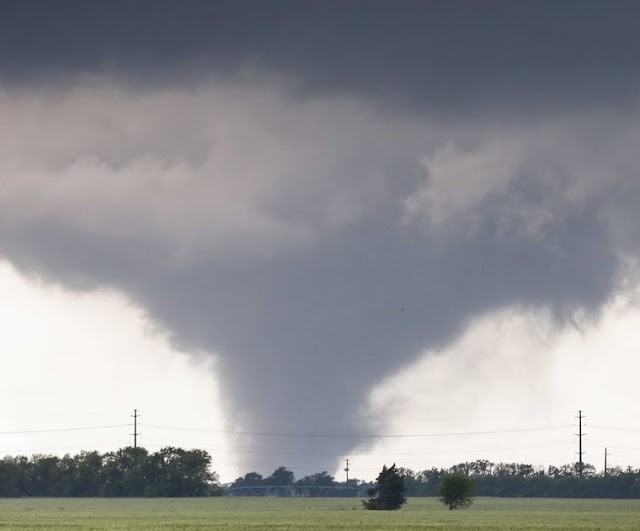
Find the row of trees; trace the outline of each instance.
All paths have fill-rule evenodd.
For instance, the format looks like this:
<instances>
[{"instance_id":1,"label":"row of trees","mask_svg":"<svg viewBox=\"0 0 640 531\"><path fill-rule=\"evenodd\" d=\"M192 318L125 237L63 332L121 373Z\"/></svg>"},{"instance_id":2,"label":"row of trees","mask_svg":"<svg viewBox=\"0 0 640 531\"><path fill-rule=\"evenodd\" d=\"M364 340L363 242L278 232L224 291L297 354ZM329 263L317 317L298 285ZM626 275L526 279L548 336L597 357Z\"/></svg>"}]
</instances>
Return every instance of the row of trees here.
<instances>
[{"instance_id":1,"label":"row of trees","mask_svg":"<svg viewBox=\"0 0 640 531\"><path fill-rule=\"evenodd\" d=\"M495 463L485 460L478 460L459 464L449 468L433 468L416 472L412 470L398 467L397 472L402 478L406 487L406 496L441 496L440 487L445 477L454 475L472 478L477 496L524 497L611 498L640 498L640 470L612 468L605 473L597 473L593 465L574 463L561 466L537 467L529 464L513 463ZM290 496L366 496L368 489L375 488L377 484L369 484L350 478L348 489L345 482L338 482L325 471L296 480L293 472L284 467L279 467L270 476L264 477L256 472L251 472L235 480L228 488L227 492L234 495L257 496L271 495Z\"/></svg>"},{"instance_id":2,"label":"row of trees","mask_svg":"<svg viewBox=\"0 0 640 531\"><path fill-rule=\"evenodd\" d=\"M361 502L366 510L398 510L406 503L407 499L405 495L407 490L404 476L394 463L391 467L384 466L377 478L375 487L369 488L367 492L369 498ZM447 473L442 477L438 487L438 500L452 510L466 507L471 504L474 491L474 479L461 473Z\"/></svg>"},{"instance_id":3,"label":"row of trees","mask_svg":"<svg viewBox=\"0 0 640 531\"><path fill-rule=\"evenodd\" d=\"M278 495L283 496L307 496L311 497L328 496L355 496L365 492L368 485L356 479L350 479L348 484L344 482L338 482L326 471L315 473L296 480L293 472L285 467L280 465L271 475L264 477L255 471L238 478L228 486L227 491L230 495L253 496Z\"/></svg>"},{"instance_id":4,"label":"row of trees","mask_svg":"<svg viewBox=\"0 0 640 531\"><path fill-rule=\"evenodd\" d=\"M220 495L222 491L215 473L210 471L211 458L207 451L165 447L152 454L143 448L126 447L116 451L103 454L95 451L60 457L45 455L6 457L0 461L0 497L39 496L191 496Z\"/></svg>"},{"instance_id":5,"label":"row of trees","mask_svg":"<svg viewBox=\"0 0 640 531\"><path fill-rule=\"evenodd\" d=\"M611 498L640 498L640 470L615 468L609 469L606 473L597 473L593 465L574 463L561 466L537 467L528 464L512 463L495 463L485 460L479 460L459 464L447 469L441 468L434 468L418 472L407 469L399 469L404 478L408 496L437 496L440 482L445 475L454 473L473 478L475 486L475 493L480 496L519 497Z\"/></svg>"},{"instance_id":6,"label":"row of trees","mask_svg":"<svg viewBox=\"0 0 640 531\"><path fill-rule=\"evenodd\" d=\"M116 451L103 454L95 451L60 457L45 455L6 457L0 461L0 497L33 496L193 496L222 495L225 491L220 485L216 474L210 470L211 458L207 451L165 447L152 454L143 448L126 447ZM613 468L604 473L597 473L593 466L575 463L558 467L539 467L517 463L494 463L483 459L444 468L436 468L415 472L409 469L392 467L395 473L402 477L406 496L441 496L440 486L447 475L456 474L473 479L476 495L483 496L640 498L640 470ZM338 481L324 470L296 480L293 472L282 466L266 477L253 471L237 479L225 489L227 494L257 496L271 495L286 496L366 496L369 488L376 498L378 485L350 479L348 484Z\"/></svg>"}]
</instances>

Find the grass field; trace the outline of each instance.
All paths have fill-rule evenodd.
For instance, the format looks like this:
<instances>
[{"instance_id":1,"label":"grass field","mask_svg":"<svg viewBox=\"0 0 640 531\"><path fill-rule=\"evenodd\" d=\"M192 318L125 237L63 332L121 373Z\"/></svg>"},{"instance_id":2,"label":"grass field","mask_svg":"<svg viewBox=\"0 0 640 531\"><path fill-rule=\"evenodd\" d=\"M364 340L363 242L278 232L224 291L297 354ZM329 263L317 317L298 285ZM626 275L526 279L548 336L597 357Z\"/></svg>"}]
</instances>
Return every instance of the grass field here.
<instances>
[{"instance_id":1,"label":"grass field","mask_svg":"<svg viewBox=\"0 0 640 531\"><path fill-rule=\"evenodd\" d=\"M307 499L285 498L225 498L159 499L85 499L51 498L0 499L0 529L38 530L49 529L125 529L130 530L175 529L212 529L235 530L253 529L282 530L299 529L322 530L335 529L372 530L376 529L481 530L640 530L640 500L586 500L478 498L470 509L449 511L432 498L412 498L402 510L395 512L363 511L358 499L323 498Z\"/></svg>"}]
</instances>

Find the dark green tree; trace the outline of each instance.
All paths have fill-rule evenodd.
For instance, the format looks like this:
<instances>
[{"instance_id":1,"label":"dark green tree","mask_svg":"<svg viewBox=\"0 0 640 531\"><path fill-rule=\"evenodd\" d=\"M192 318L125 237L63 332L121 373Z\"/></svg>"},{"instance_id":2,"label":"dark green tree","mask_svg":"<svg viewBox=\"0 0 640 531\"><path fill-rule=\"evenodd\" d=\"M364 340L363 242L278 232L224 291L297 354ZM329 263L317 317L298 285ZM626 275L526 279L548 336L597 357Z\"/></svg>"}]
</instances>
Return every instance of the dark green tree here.
<instances>
[{"instance_id":1,"label":"dark green tree","mask_svg":"<svg viewBox=\"0 0 640 531\"><path fill-rule=\"evenodd\" d=\"M100 479L102 486L102 496L143 496L145 492L145 487L148 483L147 472L148 453L146 449L139 447L135 448L130 446L103 455L103 465L100 471Z\"/></svg>"},{"instance_id":2,"label":"dark green tree","mask_svg":"<svg viewBox=\"0 0 640 531\"><path fill-rule=\"evenodd\" d=\"M327 471L324 471L316 473L304 477L296 482L296 485L307 486L325 487L328 486L330 487L335 485L335 480L333 476L329 475Z\"/></svg>"},{"instance_id":3,"label":"dark green tree","mask_svg":"<svg viewBox=\"0 0 640 531\"><path fill-rule=\"evenodd\" d=\"M269 476L264 479L264 484L270 488L266 490L266 495L289 496L293 493L291 488L294 484L295 480L294 473L286 468L285 466L280 466Z\"/></svg>"},{"instance_id":4,"label":"dark green tree","mask_svg":"<svg viewBox=\"0 0 640 531\"><path fill-rule=\"evenodd\" d=\"M8 456L1 460L0 461L0 497L17 497L25 494L23 488L24 482L24 464L19 457L15 458Z\"/></svg>"},{"instance_id":5,"label":"dark green tree","mask_svg":"<svg viewBox=\"0 0 640 531\"><path fill-rule=\"evenodd\" d=\"M388 468L385 465L377 478L377 486L368 490L369 499L362 502L364 507L369 510L399 510L406 501L405 493L406 488L403 476L398 470L395 464Z\"/></svg>"},{"instance_id":6,"label":"dark green tree","mask_svg":"<svg viewBox=\"0 0 640 531\"><path fill-rule=\"evenodd\" d=\"M305 495L310 496L327 496L335 493L334 488L336 484L334 477L329 475L327 471L324 471L306 476L299 480L294 484L298 487L304 488Z\"/></svg>"},{"instance_id":7,"label":"dark green tree","mask_svg":"<svg viewBox=\"0 0 640 531\"><path fill-rule=\"evenodd\" d=\"M280 466L269 476L264 480L266 485L273 486L289 486L294 484L294 473L283 466Z\"/></svg>"},{"instance_id":8,"label":"dark green tree","mask_svg":"<svg viewBox=\"0 0 640 531\"><path fill-rule=\"evenodd\" d=\"M454 473L446 474L443 478L439 488L439 501L448 506L450 510L467 507L473 502L472 498L474 491L474 480L463 473Z\"/></svg>"},{"instance_id":9,"label":"dark green tree","mask_svg":"<svg viewBox=\"0 0 640 531\"><path fill-rule=\"evenodd\" d=\"M60 467L61 458L50 455L34 455L30 458L27 473L27 488L28 495L35 496L61 496L62 487L62 475Z\"/></svg>"},{"instance_id":10,"label":"dark green tree","mask_svg":"<svg viewBox=\"0 0 640 531\"><path fill-rule=\"evenodd\" d=\"M66 495L75 496L99 496L101 488L100 477L103 461L102 455L96 451L82 451L74 457L75 466L73 470L72 485L71 491Z\"/></svg>"},{"instance_id":11,"label":"dark green tree","mask_svg":"<svg viewBox=\"0 0 640 531\"><path fill-rule=\"evenodd\" d=\"M174 447L165 447L148 456L146 465L144 469L146 481L145 496L166 496L170 497L189 496L200 496L221 494L218 484L217 475L209 470L211 459L210 455L205 450L186 450Z\"/></svg>"},{"instance_id":12,"label":"dark green tree","mask_svg":"<svg viewBox=\"0 0 640 531\"><path fill-rule=\"evenodd\" d=\"M264 495L265 488L264 479L262 475L254 471L246 474L242 477L237 478L231 485L231 490L232 494L237 494L245 496L257 496Z\"/></svg>"}]
</instances>

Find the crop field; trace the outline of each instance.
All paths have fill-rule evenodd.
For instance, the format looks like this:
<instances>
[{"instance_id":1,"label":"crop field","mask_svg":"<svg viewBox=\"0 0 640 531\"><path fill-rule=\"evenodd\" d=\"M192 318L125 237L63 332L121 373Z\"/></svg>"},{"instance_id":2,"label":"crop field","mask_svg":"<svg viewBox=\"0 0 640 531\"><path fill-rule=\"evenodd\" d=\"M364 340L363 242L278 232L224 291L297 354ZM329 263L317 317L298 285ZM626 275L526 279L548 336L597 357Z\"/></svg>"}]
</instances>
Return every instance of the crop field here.
<instances>
[{"instance_id":1,"label":"crop field","mask_svg":"<svg viewBox=\"0 0 640 531\"><path fill-rule=\"evenodd\" d=\"M281 530L299 529L322 530L334 529L367 530L378 529L477 530L640 530L640 500L591 500L478 498L469 509L449 511L432 498L412 498L402 510L395 512L362 511L359 499L329 498L300 499L294 498L225 498L117 499L25 498L21 499L0 499L0 529L39 530L49 529L140 530L164 529Z\"/></svg>"}]
</instances>

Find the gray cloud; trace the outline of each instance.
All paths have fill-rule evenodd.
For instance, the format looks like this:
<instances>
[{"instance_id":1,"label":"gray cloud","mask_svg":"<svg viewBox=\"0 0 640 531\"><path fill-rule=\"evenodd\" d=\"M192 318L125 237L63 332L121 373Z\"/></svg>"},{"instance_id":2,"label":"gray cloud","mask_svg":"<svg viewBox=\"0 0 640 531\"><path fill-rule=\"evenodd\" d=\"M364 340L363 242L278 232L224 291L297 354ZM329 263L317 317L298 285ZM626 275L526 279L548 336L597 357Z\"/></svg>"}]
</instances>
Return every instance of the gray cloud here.
<instances>
[{"instance_id":1,"label":"gray cloud","mask_svg":"<svg viewBox=\"0 0 640 531\"><path fill-rule=\"evenodd\" d=\"M24 270L73 288L114 287L129 294L184 347L217 353L229 424L256 432L359 433L369 428L359 414L369 388L428 349L448 344L475 315L513 304L551 308L561 323L578 309L595 313L617 288L622 260L637 255L637 125L621 107L635 111L635 67L628 62L637 37L627 29L634 4L560 3L552 10L540 4L408 3L390 12L387 3L255 3L157 3L142 16L143 4L62 3L56 5L3 4L3 24L25 28L2 33L15 51L0 54L5 87L0 96L0 114L8 119L0 130L0 239L3 255ZM329 468L354 441L255 437L251 443L266 451L286 451L281 459L301 472ZM295 454L311 451L335 454L316 462Z\"/></svg>"},{"instance_id":2,"label":"gray cloud","mask_svg":"<svg viewBox=\"0 0 640 531\"><path fill-rule=\"evenodd\" d=\"M552 3L515 3L505 0L484 2L462 1L396 1L392 9L386 1L357 1L297 2L289 0L261 1L120 1L107 2L57 1L2 2L0 69L4 79L16 82L53 77L64 78L84 71L123 75L135 84L182 83L208 76L253 80L268 74L291 81L291 94L300 97L345 93L400 106L409 104L445 118L493 113L497 105L507 108L512 118L552 113L562 106L578 109L583 105L624 106L638 94L640 41L635 26L639 8L636 2L619 0L610 2L566 0Z\"/></svg>"}]
</instances>

